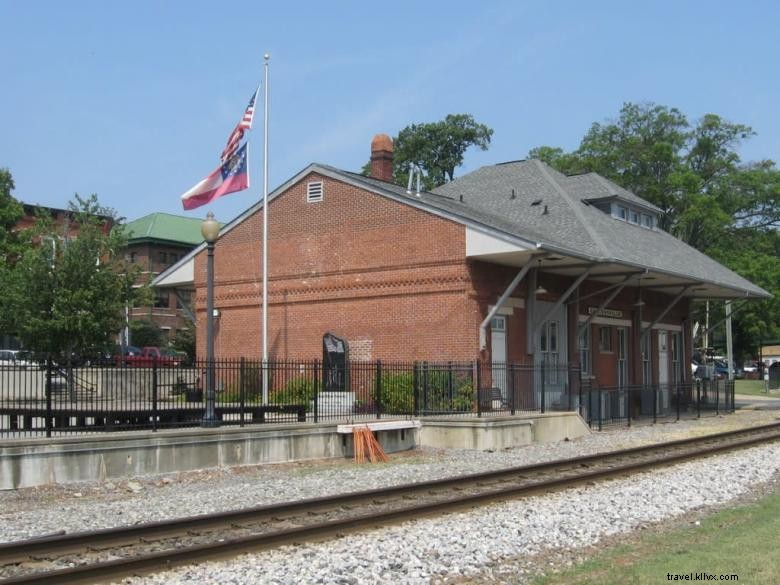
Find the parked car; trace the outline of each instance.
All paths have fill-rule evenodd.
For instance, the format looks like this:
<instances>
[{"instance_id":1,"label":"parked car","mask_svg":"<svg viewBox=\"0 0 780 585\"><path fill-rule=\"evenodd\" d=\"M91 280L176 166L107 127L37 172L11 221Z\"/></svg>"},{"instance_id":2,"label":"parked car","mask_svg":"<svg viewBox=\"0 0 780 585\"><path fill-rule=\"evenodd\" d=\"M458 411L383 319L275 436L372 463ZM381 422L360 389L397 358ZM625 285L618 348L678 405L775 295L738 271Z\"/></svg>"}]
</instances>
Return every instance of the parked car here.
<instances>
[{"instance_id":1,"label":"parked car","mask_svg":"<svg viewBox=\"0 0 780 585\"><path fill-rule=\"evenodd\" d=\"M178 352L166 348L152 347L145 347L136 355L127 355L121 358L123 365L139 367L150 367L156 365L164 367L170 367L179 366L185 361L185 357Z\"/></svg>"},{"instance_id":2,"label":"parked car","mask_svg":"<svg viewBox=\"0 0 780 585\"><path fill-rule=\"evenodd\" d=\"M0 351L0 366L8 366L21 368L25 368L33 366L33 362L29 360L30 354L23 350L14 350L4 349Z\"/></svg>"}]
</instances>

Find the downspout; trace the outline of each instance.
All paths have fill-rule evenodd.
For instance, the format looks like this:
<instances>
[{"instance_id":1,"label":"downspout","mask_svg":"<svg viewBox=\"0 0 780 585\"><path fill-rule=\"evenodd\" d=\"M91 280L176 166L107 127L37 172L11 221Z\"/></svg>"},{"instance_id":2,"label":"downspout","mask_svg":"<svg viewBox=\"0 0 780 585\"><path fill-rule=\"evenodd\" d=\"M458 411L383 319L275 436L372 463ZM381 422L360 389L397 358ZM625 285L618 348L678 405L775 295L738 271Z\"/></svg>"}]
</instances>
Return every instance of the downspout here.
<instances>
[{"instance_id":1,"label":"downspout","mask_svg":"<svg viewBox=\"0 0 780 585\"><path fill-rule=\"evenodd\" d=\"M480 325L479 335L480 337L480 351L485 349L487 345L487 328L493 318L503 306L509 297L533 266L533 260L537 259L542 256L532 256L515 277L498 300L492 310L490 310L487 316Z\"/></svg>"}]
</instances>

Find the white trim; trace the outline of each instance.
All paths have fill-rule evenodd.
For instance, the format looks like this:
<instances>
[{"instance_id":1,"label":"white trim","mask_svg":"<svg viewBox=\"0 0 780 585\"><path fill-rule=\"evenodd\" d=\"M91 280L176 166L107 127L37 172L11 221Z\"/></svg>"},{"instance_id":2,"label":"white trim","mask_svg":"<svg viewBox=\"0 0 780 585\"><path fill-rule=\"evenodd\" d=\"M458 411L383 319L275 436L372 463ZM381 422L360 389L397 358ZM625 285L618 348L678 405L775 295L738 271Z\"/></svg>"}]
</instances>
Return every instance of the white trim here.
<instances>
[{"instance_id":1,"label":"white trim","mask_svg":"<svg viewBox=\"0 0 780 585\"><path fill-rule=\"evenodd\" d=\"M682 332L682 326L680 325L661 323L657 323L651 328L654 330L662 330L674 332ZM645 329L650 325L650 322L642 321L642 328Z\"/></svg>"},{"instance_id":2,"label":"white trim","mask_svg":"<svg viewBox=\"0 0 780 585\"><path fill-rule=\"evenodd\" d=\"M517 298L508 298L504 305L494 314L504 316L510 316L514 314L514 308L525 309L525 300ZM488 313L492 312L495 306L496 305L488 305Z\"/></svg>"},{"instance_id":3,"label":"white trim","mask_svg":"<svg viewBox=\"0 0 780 585\"><path fill-rule=\"evenodd\" d=\"M337 433L342 434L351 434L355 428L367 428L372 431L382 431L402 429L413 428L417 429L421 427L421 422L418 420L392 420L394 421L371 422L365 423L337 425Z\"/></svg>"},{"instance_id":4,"label":"white trim","mask_svg":"<svg viewBox=\"0 0 780 585\"><path fill-rule=\"evenodd\" d=\"M306 199L307 203L311 203L322 202L324 199L324 181L311 181L307 183L307 190Z\"/></svg>"},{"instance_id":5,"label":"white trim","mask_svg":"<svg viewBox=\"0 0 780 585\"><path fill-rule=\"evenodd\" d=\"M623 327L631 327L631 320L597 316L591 320L591 324L609 325ZM583 323L587 321L589 317L583 315L579 315L578 319L579 323Z\"/></svg>"},{"instance_id":6,"label":"white trim","mask_svg":"<svg viewBox=\"0 0 780 585\"><path fill-rule=\"evenodd\" d=\"M466 257L476 257L496 254L509 253L526 252L532 249L532 248L517 245L498 238L466 226L465 230L466 252Z\"/></svg>"}]
</instances>

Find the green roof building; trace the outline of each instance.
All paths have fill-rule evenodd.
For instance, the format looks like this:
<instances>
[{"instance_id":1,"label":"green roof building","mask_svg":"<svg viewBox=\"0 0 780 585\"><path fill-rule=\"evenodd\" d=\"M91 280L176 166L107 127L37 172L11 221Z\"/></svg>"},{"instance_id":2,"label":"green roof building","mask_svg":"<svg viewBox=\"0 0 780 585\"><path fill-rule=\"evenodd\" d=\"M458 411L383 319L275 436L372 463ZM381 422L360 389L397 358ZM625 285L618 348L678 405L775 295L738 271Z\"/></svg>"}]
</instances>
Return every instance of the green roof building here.
<instances>
[{"instance_id":1,"label":"green roof building","mask_svg":"<svg viewBox=\"0 0 780 585\"><path fill-rule=\"evenodd\" d=\"M177 262L204 240L201 231L202 219L157 212L129 222L123 227L128 237L126 256L129 261L142 267L138 284L145 284L150 282L159 274ZM177 289L174 293L167 289L156 290L151 306L130 308L128 316L130 320L145 320L154 322L162 328L165 337L170 340L181 330L191 328L193 320L190 304L193 298L194 289ZM132 337L128 342L132 344Z\"/></svg>"}]
</instances>

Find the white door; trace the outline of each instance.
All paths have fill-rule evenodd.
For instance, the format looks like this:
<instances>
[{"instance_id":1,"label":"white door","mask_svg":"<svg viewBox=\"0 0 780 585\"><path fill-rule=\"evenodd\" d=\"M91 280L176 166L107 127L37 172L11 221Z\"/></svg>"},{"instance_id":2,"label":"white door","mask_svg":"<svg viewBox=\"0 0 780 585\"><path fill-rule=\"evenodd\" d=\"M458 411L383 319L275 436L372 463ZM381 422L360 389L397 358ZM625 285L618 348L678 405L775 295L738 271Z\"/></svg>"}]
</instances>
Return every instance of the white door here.
<instances>
[{"instance_id":1,"label":"white door","mask_svg":"<svg viewBox=\"0 0 780 585\"><path fill-rule=\"evenodd\" d=\"M668 332L663 330L658 332L658 365L659 403L659 408L664 409L668 409L669 397L669 336Z\"/></svg>"},{"instance_id":2,"label":"white door","mask_svg":"<svg viewBox=\"0 0 780 585\"><path fill-rule=\"evenodd\" d=\"M507 400L506 390L507 386L507 360L506 317L502 316L496 316L491 321L491 350L492 372L492 386L501 390L503 401Z\"/></svg>"},{"instance_id":3,"label":"white door","mask_svg":"<svg viewBox=\"0 0 780 585\"><path fill-rule=\"evenodd\" d=\"M622 327L617 329L618 339L618 369L617 373L618 387L623 388L628 385L627 354L627 329Z\"/></svg>"},{"instance_id":4,"label":"white door","mask_svg":"<svg viewBox=\"0 0 780 585\"><path fill-rule=\"evenodd\" d=\"M669 383L669 363L668 340L668 331L658 331L658 381L659 385L665 385Z\"/></svg>"},{"instance_id":5,"label":"white door","mask_svg":"<svg viewBox=\"0 0 780 585\"><path fill-rule=\"evenodd\" d=\"M534 362L537 367L535 377L536 394L541 400L540 392L543 384L545 392L545 400L546 408L560 406L567 383L567 367L568 361L566 331L566 317L565 306L561 306L558 310L539 326L536 334L535 343ZM536 301L536 319L542 318L548 314L554 304Z\"/></svg>"}]
</instances>

